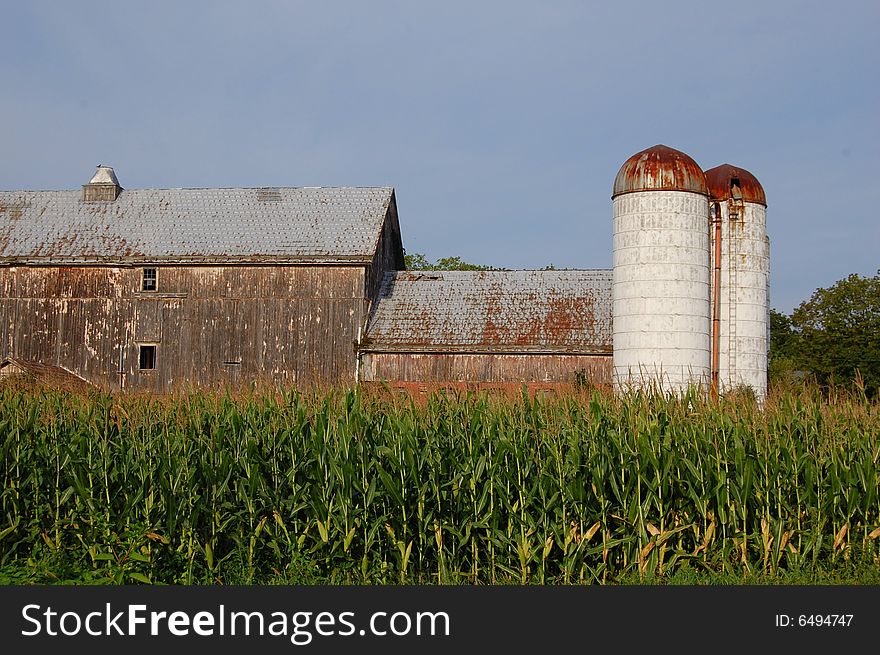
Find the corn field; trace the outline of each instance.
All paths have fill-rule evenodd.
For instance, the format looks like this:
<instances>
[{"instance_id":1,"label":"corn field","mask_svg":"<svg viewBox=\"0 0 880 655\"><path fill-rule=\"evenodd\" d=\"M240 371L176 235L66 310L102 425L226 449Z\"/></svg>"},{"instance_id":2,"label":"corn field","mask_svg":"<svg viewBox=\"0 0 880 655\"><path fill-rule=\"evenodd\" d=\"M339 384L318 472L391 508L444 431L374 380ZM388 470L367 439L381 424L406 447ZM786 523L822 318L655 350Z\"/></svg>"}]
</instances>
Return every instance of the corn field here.
<instances>
[{"instance_id":1,"label":"corn field","mask_svg":"<svg viewBox=\"0 0 880 655\"><path fill-rule=\"evenodd\" d=\"M815 390L783 393L760 407L748 398L713 401L693 392L679 399L637 394L618 397L595 390L553 398L499 398L478 394L435 394L423 402L353 391L222 394L197 393L166 398L75 394L1 387L0 392L0 566L49 564L49 577L100 583L253 583L326 581L344 583L604 583L628 574L660 579L683 568L722 573L775 572L860 558L880 562L880 438L880 404L856 393L828 399Z\"/></svg>"}]
</instances>

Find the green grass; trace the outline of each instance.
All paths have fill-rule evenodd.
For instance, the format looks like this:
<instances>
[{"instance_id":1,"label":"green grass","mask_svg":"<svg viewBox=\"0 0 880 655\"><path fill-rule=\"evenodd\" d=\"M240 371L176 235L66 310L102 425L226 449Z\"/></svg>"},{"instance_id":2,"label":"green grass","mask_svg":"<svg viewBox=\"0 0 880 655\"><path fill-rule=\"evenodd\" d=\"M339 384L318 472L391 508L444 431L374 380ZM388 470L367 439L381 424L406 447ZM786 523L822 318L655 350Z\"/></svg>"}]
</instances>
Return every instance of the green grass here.
<instances>
[{"instance_id":1,"label":"green grass","mask_svg":"<svg viewBox=\"0 0 880 655\"><path fill-rule=\"evenodd\" d=\"M496 398L480 394L436 394L422 404L388 395L353 392L217 394L197 393L166 398L72 394L0 386L0 583L329 584L645 584L878 584L880 419L877 402L855 393L790 390L772 397L762 408L746 395L715 402L695 392L673 399L642 394L617 397L594 390L552 399Z\"/></svg>"}]
</instances>

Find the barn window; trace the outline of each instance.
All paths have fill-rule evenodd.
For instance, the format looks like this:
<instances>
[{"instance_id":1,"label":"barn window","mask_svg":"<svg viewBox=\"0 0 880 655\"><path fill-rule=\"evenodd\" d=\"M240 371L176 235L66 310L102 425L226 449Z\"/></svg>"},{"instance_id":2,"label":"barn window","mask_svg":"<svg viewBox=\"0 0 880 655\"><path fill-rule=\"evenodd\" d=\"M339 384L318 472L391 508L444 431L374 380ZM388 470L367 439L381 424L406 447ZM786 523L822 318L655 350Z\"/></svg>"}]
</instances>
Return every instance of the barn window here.
<instances>
[{"instance_id":1,"label":"barn window","mask_svg":"<svg viewBox=\"0 0 880 655\"><path fill-rule=\"evenodd\" d=\"M157 268L143 268L142 287L142 291L157 291Z\"/></svg>"},{"instance_id":2,"label":"barn window","mask_svg":"<svg viewBox=\"0 0 880 655\"><path fill-rule=\"evenodd\" d=\"M153 370L156 366L156 345L139 345L139 370Z\"/></svg>"}]
</instances>

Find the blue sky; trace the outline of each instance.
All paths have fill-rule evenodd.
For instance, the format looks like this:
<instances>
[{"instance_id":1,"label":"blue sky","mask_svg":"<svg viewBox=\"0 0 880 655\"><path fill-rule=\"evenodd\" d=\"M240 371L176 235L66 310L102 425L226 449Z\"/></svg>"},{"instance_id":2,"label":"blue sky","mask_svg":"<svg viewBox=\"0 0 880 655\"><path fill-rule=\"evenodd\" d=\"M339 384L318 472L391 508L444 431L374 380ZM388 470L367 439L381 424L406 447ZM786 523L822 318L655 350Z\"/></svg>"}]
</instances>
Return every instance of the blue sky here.
<instances>
[{"instance_id":1,"label":"blue sky","mask_svg":"<svg viewBox=\"0 0 880 655\"><path fill-rule=\"evenodd\" d=\"M0 162L0 189L79 188L100 163L114 165L123 187L310 186L395 186L406 251L512 268L603 268L611 265L611 187L618 168L633 153L660 142L685 151L706 169L725 162L751 170L766 188L772 252L771 304L784 312L849 273L873 275L880 266L880 230L875 201L880 158L880 2L565 2L457 2L249 2L3 2L4 37L0 44L2 158Z\"/></svg>"}]
</instances>

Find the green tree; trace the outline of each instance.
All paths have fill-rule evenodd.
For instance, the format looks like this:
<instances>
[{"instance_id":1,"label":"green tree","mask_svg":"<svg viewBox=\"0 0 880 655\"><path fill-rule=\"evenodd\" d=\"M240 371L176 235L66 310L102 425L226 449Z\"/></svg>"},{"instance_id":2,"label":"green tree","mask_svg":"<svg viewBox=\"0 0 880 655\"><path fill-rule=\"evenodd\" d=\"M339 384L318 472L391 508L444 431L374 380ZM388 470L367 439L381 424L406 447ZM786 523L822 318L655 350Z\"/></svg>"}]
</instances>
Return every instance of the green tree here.
<instances>
[{"instance_id":1,"label":"green tree","mask_svg":"<svg viewBox=\"0 0 880 655\"><path fill-rule=\"evenodd\" d=\"M506 270L489 266L469 263L462 260L459 256L439 258L434 264L422 253L414 253L412 254L405 254L404 259L405 265L407 270L455 270L459 271L466 270L484 271L497 270ZM548 271L558 270L552 263L539 270Z\"/></svg>"},{"instance_id":2,"label":"green tree","mask_svg":"<svg viewBox=\"0 0 880 655\"><path fill-rule=\"evenodd\" d=\"M880 269L874 277L863 277L853 274L830 287L817 289L808 301L803 302L791 315L792 342L782 346L789 349L797 366L815 374L821 383L852 381L858 373L864 381L866 390L873 395L880 389ZM783 329L776 337L785 344L785 334Z\"/></svg>"},{"instance_id":3,"label":"green tree","mask_svg":"<svg viewBox=\"0 0 880 655\"><path fill-rule=\"evenodd\" d=\"M770 310L770 342L769 365L769 377L771 381L781 381L792 376L797 369L798 338L792 327L791 317L774 309Z\"/></svg>"},{"instance_id":4,"label":"green tree","mask_svg":"<svg viewBox=\"0 0 880 655\"><path fill-rule=\"evenodd\" d=\"M421 253L416 253L412 254L404 254L404 260L405 266L407 270L433 270L433 264Z\"/></svg>"},{"instance_id":5,"label":"green tree","mask_svg":"<svg viewBox=\"0 0 880 655\"><path fill-rule=\"evenodd\" d=\"M492 267L483 265L473 264L463 261L460 257L456 256L454 257L447 257L438 259L435 266L435 270L493 270Z\"/></svg>"},{"instance_id":6,"label":"green tree","mask_svg":"<svg viewBox=\"0 0 880 655\"><path fill-rule=\"evenodd\" d=\"M434 263L427 259L423 253L405 254L404 260L407 270L497 270L488 266L473 264L463 261L459 256L440 258Z\"/></svg>"}]
</instances>

